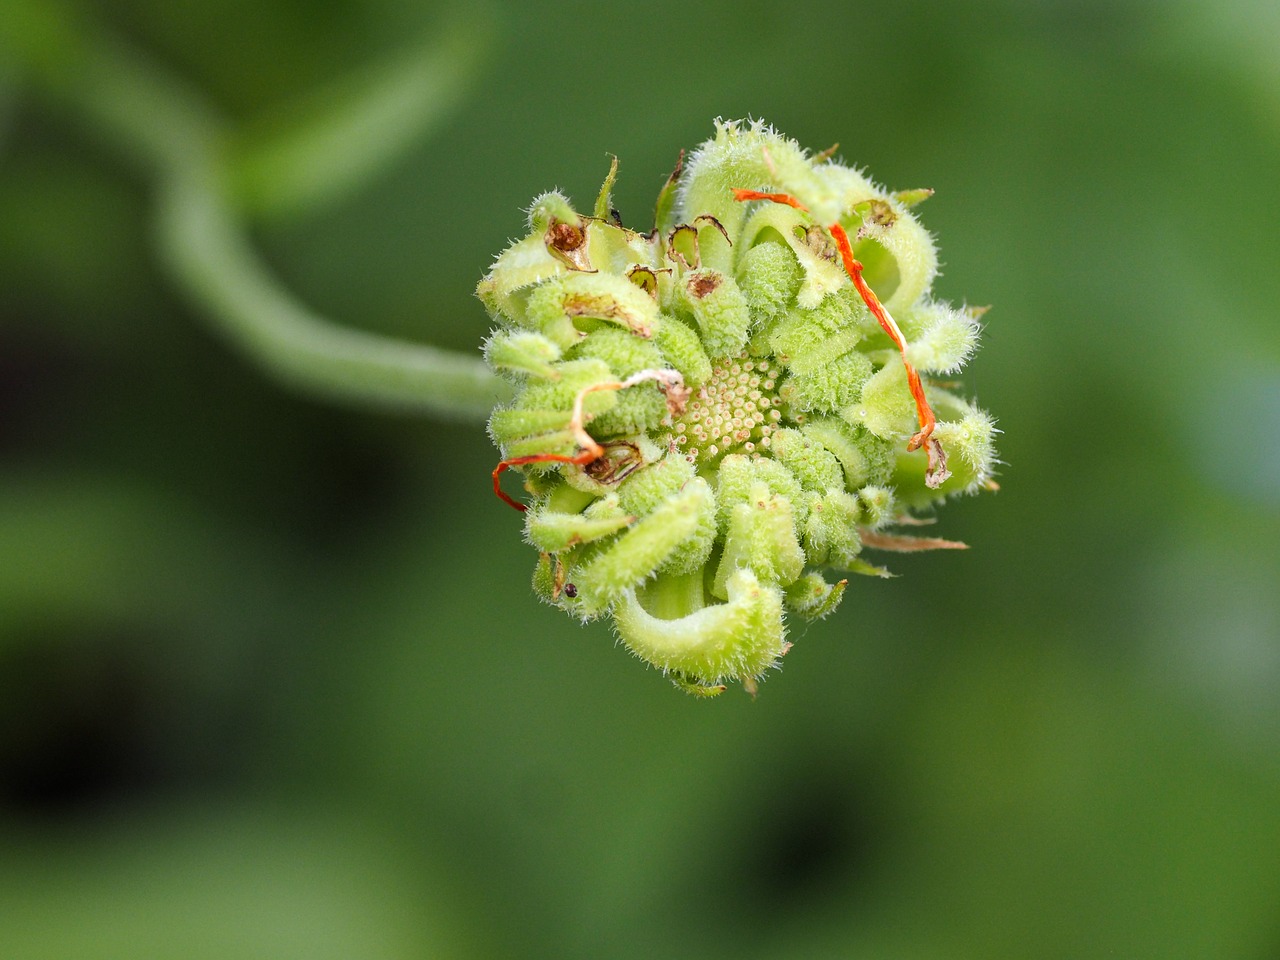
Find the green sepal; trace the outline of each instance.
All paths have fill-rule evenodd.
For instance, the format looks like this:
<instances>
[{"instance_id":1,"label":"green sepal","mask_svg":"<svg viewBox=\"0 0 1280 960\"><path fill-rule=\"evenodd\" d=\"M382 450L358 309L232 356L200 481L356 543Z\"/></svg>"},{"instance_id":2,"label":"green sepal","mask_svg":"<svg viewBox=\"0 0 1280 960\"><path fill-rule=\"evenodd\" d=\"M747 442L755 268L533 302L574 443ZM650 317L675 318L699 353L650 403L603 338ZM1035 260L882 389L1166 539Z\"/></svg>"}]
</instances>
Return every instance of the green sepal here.
<instances>
[{"instance_id":1,"label":"green sepal","mask_svg":"<svg viewBox=\"0 0 1280 960\"><path fill-rule=\"evenodd\" d=\"M552 190L537 196L529 206L527 222L533 236L541 242L544 234L554 221L573 222L579 221L579 216L569 200L558 191Z\"/></svg>"},{"instance_id":2,"label":"green sepal","mask_svg":"<svg viewBox=\"0 0 1280 960\"><path fill-rule=\"evenodd\" d=\"M684 164L684 153L682 150L677 164L660 191L655 206L654 232L656 236L664 236L675 224L675 207Z\"/></svg>"},{"instance_id":3,"label":"green sepal","mask_svg":"<svg viewBox=\"0 0 1280 960\"><path fill-rule=\"evenodd\" d=\"M858 575L876 577L884 579L891 579L897 576L885 567L875 565L859 558L846 568L848 572Z\"/></svg>"},{"instance_id":4,"label":"green sepal","mask_svg":"<svg viewBox=\"0 0 1280 960\"><path fill-rule=\"evenodd\" d=\"M891 196L906 208L912 208L932 196L936 192L931 188L916 188L896 191Z\"/></svg>"},{"instance_id":5,"label":"green sepal","mask_svg":"<svg viewBox=\"0 0 1280 960\"><path fill-rule=\"evenodd\" d=\"M567 269L563 263L550 254L540 232L513 244L499 256L477 287L477 295L493 318L523 324L528 323L525 309L526 295L529 288L564 273Z\"/></svg>"}]
</instances>

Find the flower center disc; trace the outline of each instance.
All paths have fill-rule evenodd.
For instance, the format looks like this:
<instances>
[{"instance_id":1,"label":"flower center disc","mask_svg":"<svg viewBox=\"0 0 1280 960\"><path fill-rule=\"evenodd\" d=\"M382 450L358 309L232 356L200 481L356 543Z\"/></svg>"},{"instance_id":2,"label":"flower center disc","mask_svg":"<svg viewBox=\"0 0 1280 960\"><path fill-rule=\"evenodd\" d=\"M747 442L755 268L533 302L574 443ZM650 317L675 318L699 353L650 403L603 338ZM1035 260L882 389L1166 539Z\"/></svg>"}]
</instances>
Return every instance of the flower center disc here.
<instances>
[{"instance_id":1,"label":"flower center disc","mask_svg":"<svg viewBox=\"0 0 1280 960\"><path fill-rule=\"evenodd\" d=\"M705 463L731 452L751 453L767 448L782 416L776 390L781 371L780 365L774 361L743 356L715 361L710 377L695 393L688 403L684 414L673 427L676 446L694 463Z\"/></svg>"}]
</instances>

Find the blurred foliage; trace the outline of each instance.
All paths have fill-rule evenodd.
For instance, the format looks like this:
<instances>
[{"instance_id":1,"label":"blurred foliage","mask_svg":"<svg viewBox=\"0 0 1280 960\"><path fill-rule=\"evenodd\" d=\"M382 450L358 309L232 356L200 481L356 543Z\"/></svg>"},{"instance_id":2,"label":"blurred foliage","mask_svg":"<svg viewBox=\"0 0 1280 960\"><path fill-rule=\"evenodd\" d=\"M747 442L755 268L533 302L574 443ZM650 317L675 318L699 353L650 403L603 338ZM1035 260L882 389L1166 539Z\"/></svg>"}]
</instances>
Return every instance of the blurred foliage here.
<instances>
[{"instance_id":1,"label":"blurred foliage","mask_svg":"<svg viewBox=\"0 0 1280 960\"><path fill-rule=\"evenodd\" d=\"M487 64L446 120L361 187L318 208L284 205L254 235L265 258L305 302L352 327L473 351L488 328L473 285L536 192L556 185L588 204L614 152L623 164L615 199L626 222L644 225L678 149L705 138L713 116L763 115L803 143L830 143L892 186L936 188L922 212L946 259L940 294L994 304L968 385L1002 421L1002 494L949 506L937 531L972 543L970 553L894 560L900 579L854 583L838 616L799 632L785 672L748 697L692 702L621 653L603 625L578 630L532 598L518 520L488 488L494 453L480 426L330 407L263 379L180 299L153 246L150 181L105 137L9 63L0 71L0 937L11 958L112 957L1135 957L1280 958L1280 446L1280 339L1277 335L1280 112L1273 6L1248 0L1101 3L685 4L636 7L528 2L501 6ZM372 76L444 21L444 5L400 0L223 0L195 5L116 0L84 7L103 26L204 93L248 141L291 127L340 76Z\"/></svg>"}]
</instances>

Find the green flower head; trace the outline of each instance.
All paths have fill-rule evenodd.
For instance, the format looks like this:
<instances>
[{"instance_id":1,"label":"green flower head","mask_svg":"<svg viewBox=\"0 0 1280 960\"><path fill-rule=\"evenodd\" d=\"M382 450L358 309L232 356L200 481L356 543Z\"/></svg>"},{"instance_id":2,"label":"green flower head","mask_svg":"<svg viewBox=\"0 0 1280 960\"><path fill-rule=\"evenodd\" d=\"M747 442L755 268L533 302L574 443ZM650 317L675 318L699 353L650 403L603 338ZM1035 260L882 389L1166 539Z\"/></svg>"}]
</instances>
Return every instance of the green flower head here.
<instances>
[{"instance_id":1,"label":"green flower head","mask_svg":"<svg viewBox=\"0 0 1280 960\"><path fill-rule=\"evenodd\" d=\"M861 557L863 549L929 549L962 544L889 532L955 493L994 489L993 419L929 375L954 377L977 347L979 310L949 306L930 297L938 260L932 238L909 210L930 191L888 192L826 153L812 155L760 122L719 123L714 136L678 165L659 195L653 232L628 230L610 205L616 160L588 217L554 191L533 201L527 235L500 254L477 291L498 326L485 346L489 364L516 384L515 401L494 411L488 427L504 458L493 474L497 495L526 513L525 537L541 553L533 583L542 598L585 620L611 615L622 643L691 694L715 695L732 679L754 691L757 679L787 651L784 616L825 617L839 604L846 582L837 572L884 574ZM528 507L507 496L498 484L506 468L524 472Z\"/></svg>"}]
</instances>

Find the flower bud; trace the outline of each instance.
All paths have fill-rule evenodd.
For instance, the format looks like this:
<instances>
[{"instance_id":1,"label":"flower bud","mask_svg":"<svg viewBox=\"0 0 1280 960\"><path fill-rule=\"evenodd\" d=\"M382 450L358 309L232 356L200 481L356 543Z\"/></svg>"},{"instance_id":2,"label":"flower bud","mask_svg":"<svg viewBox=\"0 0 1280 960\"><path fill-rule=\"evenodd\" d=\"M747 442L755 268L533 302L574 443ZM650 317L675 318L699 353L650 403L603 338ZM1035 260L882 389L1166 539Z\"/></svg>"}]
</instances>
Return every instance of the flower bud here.
<instances>
[{"instance_id":1,"label":"flower bud","mask_svg":"<svg viewBox=\"0 0 1280 960\"><path fill-rule=\"evenodd\" d=\"M847 590L840 572L886 574L860 556L868 549L907 550L963 545L891 532L954 494L993 488L995 425L987 413L921 374L956 374L977 348L979 311L948 306L931 297L938 259L932 239L910 210L930 191L889 192L824 154L813 156L761 123L724 123L673 175L659 197L656 229L641 234L608 215L613 168L590 217L582 215L560 193L543 194L529 209L530 234L501 253L477 290L498 326L484 348L488 363L515 385L515 400L494 412L488 429L503 453L493 478L500 497L525 510L497 486L504 469L523 471L529 498L525 537L541 553L533 583L540 596L583 620L610 615L625 646L693 695L714 696L734 679L748 688L787 651L785 613L813 619L831 614Z\"/></svg>"}]
</instances>

